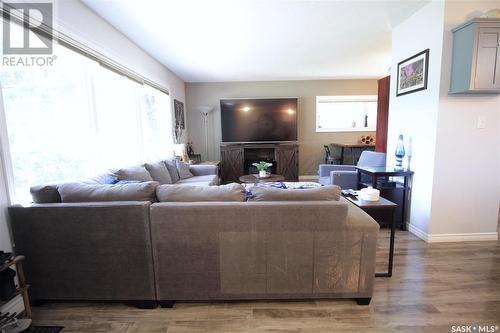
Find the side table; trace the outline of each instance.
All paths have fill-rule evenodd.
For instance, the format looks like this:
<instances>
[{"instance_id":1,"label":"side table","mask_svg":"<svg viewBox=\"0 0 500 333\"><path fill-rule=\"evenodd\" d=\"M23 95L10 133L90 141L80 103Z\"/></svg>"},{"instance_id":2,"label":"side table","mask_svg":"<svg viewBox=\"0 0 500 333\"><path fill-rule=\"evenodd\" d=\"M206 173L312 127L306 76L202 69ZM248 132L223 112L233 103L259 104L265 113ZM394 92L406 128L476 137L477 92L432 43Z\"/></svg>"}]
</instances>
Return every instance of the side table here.
<instances>
[{"instance_id":1,"label":"side table","mask_svg":"<svg viewBox=\"0 0 500 333\"><path fill-rule=\"evenodd\" d=\"M380 197L378 201L367 201L351 196L344 196L347 200L363 210L380 224L390 224L391 229L390 236L390 243L388 263L388 268L387 272L374 273L376 277L392 277L393 259L394 254L395 232L396 224L395 211L398 205L391 201Z\"/></svg>"},{"instance_id":2,"label":"side table","mask_svg":"<svg viewBox=\"0 0 500 333\"><path fill-rule=\"evenodd\" d=\"M356 167L357 171L358 189L360 189L369 186L380 190L380 195L385 198L397 204L395 219L398 226L399 224L402 230L406 230L407 214L409 207L411 192L411 180L414 172L406 168L394 167Z\"/></svg>"}]
</instances>

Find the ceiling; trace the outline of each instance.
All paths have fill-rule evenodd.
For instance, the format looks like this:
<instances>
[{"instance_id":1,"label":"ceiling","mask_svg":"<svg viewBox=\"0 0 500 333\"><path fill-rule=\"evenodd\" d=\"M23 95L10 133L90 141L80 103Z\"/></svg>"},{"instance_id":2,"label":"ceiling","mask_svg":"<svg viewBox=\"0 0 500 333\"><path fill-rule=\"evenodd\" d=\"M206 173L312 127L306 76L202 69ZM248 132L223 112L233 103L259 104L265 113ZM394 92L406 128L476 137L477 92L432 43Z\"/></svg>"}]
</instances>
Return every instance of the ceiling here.
<instances>
[{"instance_id":1,"label":"ceiling","mask_svg":"<svg viewBox=\"0 0 500 333\"><path fill-rule=\"evenodd\" d=\"M82 0L85 4L185 81L193 82L329 79L338 78L379 78L387 75L391 57L391 29L429 2L428 0L383 1L271 0L105 0Z\"/></svg>"}]
</instances>

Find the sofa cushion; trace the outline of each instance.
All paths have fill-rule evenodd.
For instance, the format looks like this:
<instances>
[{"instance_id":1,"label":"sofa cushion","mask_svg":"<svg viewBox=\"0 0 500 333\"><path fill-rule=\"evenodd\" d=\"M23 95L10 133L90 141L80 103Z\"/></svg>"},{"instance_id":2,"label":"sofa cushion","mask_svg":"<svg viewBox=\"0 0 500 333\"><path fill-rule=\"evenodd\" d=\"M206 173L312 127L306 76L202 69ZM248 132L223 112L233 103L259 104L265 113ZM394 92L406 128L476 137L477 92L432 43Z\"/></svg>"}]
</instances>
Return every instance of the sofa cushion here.
<instances>
[{"instance_id":1,"label":"sofa cushion","mask_svg":"<svg viewBox=\"0 0 500 333\"><path fill-rule=\"evenodd\" d=\"M217 175L205 175L203 176L195 176L188 178L184 179L180 179L176 184L177 185L196 185L194 184L208 186L217 185Z\"/></svg>"},{"instance_id":2,"label":"sofa cushion","mask_svg":"<svg viewBox=\"0 0 500 333\"><path fill-rule=\"evenodd\" d=\"M150 174L153 180L158 182L161 184L172 184L172 180L170 174L164 161L156 161L158 162L154 162L143 164L146 169Z\"/></svg>"},{"instance_id":3,"label":"sofa cushion","mask_svg":"<svg viewBox=\"0 0 500 333\"><path fill-rule=\"evenodd\" d=\"M169 158L171 159L167 159L164 161L168 170L169 171L172 182L172 184L174 184L179 181L180 177L177 168L177 159L175 158Z\"/></svg>"},{"instance_id":4,"label":"sofa cushion","mask_svg":"<svg viewBox=\"0 0 500 333\"><path fill-rule=\"evenodd\" d=\"M186 179L192 177L193 177L193 175L190 171L190 165L182 161L178 160L176 160L176 165L177 169L180 179Z\"/></svg>"},{"instance_id":5,"label":"sofa cushion","mask_svg":"<svg viewBox=\"0 0 500 333\"><path fill-rule=\"evenodd\" d=\"M30 187L30 191L34 203L61 203L61 197L58 191L58 185L38 185Z\"/></svg>"},{"instance_id":6,"label":"sofa cushion","mask_svg":"<svg viewBox=\"0 0 500 333\"><path fill-rule=\"evenodd\" d=\"M206 164L191 164L190 167L190 172L195 176L209 175L213 175L218 174L218 165Z\"/></svg>"},{"instance_id":7,"label":"sofa cushion","mask_svg":"<svg viewBox=\"0 0 500 333\"><path fill-rule=\"evenodd\" d=\"M70 183L62 184L58 187L62 202L91 202L114 201L155 201L155 191L159 183L154 181L147 182L120 184L109 185L99 184Z\"/></svg>"},{"instance_id":8,"label":"sofa cushion","mask_svg":"<svg viewBox=\"0 0 500 333\"><path fill-rule=\"evenodd\" d=\"M159 185L156 192L157 197L160 202L188 202L211 201L244 201L244 187L240 184L232 183L227 185L215 186L202 186L186 185L182 186L174 185Z\"/></svg>"},{"instance_id":9,"label":"sofa cushion","mask_svg":"<svg viewBox=\"0 0 500 333\"><path fill-rule=\"evenodd\" d=\"M144 166L132 166L130 167L122 168L118 170L113 173L117 176L118 180L130 180L149 181L153 181L153 180L150 174L146 169Z\"/></svg>"},{"instance_id":10,"label":"sofa cushion","mask_svg":"<svg viewBox=\"0 0 500 333\"><path fill-rule=\"evenodd\" d=\"M211 186L208 182L202 181L197 181L193 182L188 182L190 183L182 182L178 182L174 185L181 186L202 186L206 187Z\"/></svg>"},{"instance_id":11,"label":"sofa cushion","mask_svg":"<svg viewBox=\"0 0 500 333\"><path fill-rule=\"evenodd\" d=\"M270 188L255 186L251 189L252 196L249 199L249 201L323 201L325 200L332 201L337 201L340 199L341 187L334 185L321 186L323 187L304 189L290 189Z\"/></svg>"},{"instance_id":12,"label":"sofa cushion","mask_svg":"<svg viewBox=\"0 0 500 333\"><path fill-rule=\"evenodd\" d=\"M119 185L135 183L141 183L144 181L138 180L121 180L114 184Z\"/></svg>"}]
</instances>

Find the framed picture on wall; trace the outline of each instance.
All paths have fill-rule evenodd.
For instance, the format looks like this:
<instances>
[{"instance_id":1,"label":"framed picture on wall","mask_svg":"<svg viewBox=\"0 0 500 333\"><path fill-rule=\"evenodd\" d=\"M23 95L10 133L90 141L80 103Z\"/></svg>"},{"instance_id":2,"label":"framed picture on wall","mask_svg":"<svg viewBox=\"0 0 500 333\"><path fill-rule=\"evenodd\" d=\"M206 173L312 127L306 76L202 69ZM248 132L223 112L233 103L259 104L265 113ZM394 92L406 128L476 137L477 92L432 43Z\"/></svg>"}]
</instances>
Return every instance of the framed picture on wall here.
<instances>
[{"instance_id":1,"label":"framed picture on wall","mask_svg":"<svg viewBox=\"0 0 500 333\"><path fill-rule=\"evenodd\" d=\"M400 96L422 90L427 89L428 71L429 48L398 63L397 72L397 85L396 96Z\"/></svg>"},{"instance_id":2,"label":"framed picture on wall","mask_svg":"<svg viewBox=\"0 0 500 333\"><path fill-rule=\"evenodd\" d=\"M185 129L184 112L184 107L183 103L179 101L174 99L174 108L175 126L176 128Z\"/></svg>"}]
</instances>

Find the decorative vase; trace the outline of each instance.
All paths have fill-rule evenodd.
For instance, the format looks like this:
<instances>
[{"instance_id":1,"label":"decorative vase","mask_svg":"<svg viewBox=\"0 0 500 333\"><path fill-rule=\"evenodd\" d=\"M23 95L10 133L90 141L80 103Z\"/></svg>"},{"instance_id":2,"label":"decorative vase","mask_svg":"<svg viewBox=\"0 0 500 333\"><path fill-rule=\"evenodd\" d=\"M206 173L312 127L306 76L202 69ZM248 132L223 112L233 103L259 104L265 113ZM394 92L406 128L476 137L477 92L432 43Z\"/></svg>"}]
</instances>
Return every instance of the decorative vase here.
<instances>
[{"instance_id":1,"label":"decorative vase","mask_svg":"<svg viewBox=\"0 0 500 333\"><path fill-rule=\"evenodd\" d=\"M259 173L259 177L263 177L263 178L267 177L267 171L265 170L260 170Z\"/></svg>"},{"instance_id":2,"label":"decorative vase","mask_svg":"<svg viewBox=\"0 0 500 333\"><path fill-rule=\"evenodd\" d=\"M395 152L396 162L396 166L398 167L402 167L402 162L405 155L405 151L404 144L403 135L399 135L399 136Z\"/></svg>"}]
</instances>

